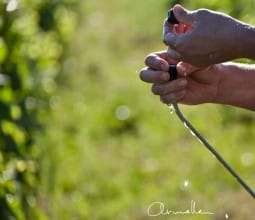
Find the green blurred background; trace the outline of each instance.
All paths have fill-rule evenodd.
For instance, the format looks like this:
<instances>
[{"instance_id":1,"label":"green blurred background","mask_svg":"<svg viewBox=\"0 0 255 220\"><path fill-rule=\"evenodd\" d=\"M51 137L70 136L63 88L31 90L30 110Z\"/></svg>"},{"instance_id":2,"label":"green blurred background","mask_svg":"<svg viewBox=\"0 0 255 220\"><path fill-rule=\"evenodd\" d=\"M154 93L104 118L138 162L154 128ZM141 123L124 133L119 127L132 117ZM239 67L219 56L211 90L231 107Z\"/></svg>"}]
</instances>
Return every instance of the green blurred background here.
<instances>
[{"instance_id":1,"label":"green blurred background","mask_svg":"<svg viewBox=\"0 0 255 220\"><path fill-rule=\"evenodd\" d=\"M224 219L251 220L255 214L254 200L216 160L186 129L174 114L170 114L168 108L160 102L158 97L151 94L149 85L140 81L139 76L146 55L154 51L166 49L162 42L162 24L168 9L176 3L180 3L192 11L201 7L222 11L251 24L255 24L255 17L253 13L255 6L254 0L213 0L205 2L195 0L191 1L147 0L131 1L123 0L94 1L90 0L8 0L1 3L0 28L0 204L0 219L64 219L98 220L119 219L127 220L160 219ZM255 189L255 145L255 116L253 112L231 107L208 104L196 106L180 106L185 115L243 178ZM169 210L183 211L189 209L191 201L196 201L196 209L215 213L212 215L173 215L154 217L148 216L148 207L155 201L162 201ZM254 62L249 60L238 60L244 62Z\"/></svg>"}]
</instances>

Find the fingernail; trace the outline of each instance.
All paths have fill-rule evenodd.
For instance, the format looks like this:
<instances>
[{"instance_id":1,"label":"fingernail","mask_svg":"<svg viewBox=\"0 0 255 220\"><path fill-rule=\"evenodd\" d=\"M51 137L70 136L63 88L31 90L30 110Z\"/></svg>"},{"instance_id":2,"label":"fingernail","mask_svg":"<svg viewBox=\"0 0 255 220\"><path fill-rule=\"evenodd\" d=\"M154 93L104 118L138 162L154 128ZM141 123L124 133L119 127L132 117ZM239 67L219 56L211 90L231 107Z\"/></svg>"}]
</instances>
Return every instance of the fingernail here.
<instances>
[{"instance_id":1,"label":"fingernail","mask_svg":"<svg viewBox=\"0 0 255 220\"><path fill-rule=\"evenodd\" d=\"M184 8L180 5L176 5L174 8L174 13L179 14L184 12Z\"/></svg>"},{"instance_id":2,"label":"fingernail","mask_svg":"<svg viewBox=\"0 0 255 220\"><path fill-rule=\"evenodd\" d=\"M177 65L178 71L182 73L186 71L185 67L182 65L179 64Z\"/></svg>"},{"instance_id":3,"label":"fingernail","mask_svg":"<svg viewBox=\"0 0 255 220\"><path fill-rule=\"evenodd\" d=\"M187 72L188 74L188 70L187 66L183 65L185 64L181 62L177 64L177 68L179 73L182 75L187 76L188 75Z\"/></svg>"}]
</instances>

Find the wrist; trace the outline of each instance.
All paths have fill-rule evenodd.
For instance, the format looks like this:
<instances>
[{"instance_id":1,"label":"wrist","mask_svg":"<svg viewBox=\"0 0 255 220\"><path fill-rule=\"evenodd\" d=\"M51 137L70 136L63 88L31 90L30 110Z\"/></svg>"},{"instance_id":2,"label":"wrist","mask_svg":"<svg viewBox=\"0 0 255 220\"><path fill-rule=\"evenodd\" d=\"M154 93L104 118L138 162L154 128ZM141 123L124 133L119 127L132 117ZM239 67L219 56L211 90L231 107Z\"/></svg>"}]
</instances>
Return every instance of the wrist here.
<instances>
[{"instance_id":1,"label":"wrist","mask_svg":"<svg viewBox=\"0 0 255 220\"><path fill-rule=\"evenodd\" d=\"M217 83L216 88L217 88L216 91L217 91L215 96L212 102L212 103L219 104L224 104L224 89L225 85L224 85L226 80L225 79L226 76L224 76L224 63L221 63L213 65L214 67L214 74L216 74L218 75L218 79L216 83Z\"/></svg>"},{"instance_id":2,"label":"wrist","mask_svg":"<svg viewBox=\"0 0 255 220\"><path fill-rule=\"evenodd\" d=\"M238 33L238 37L237 39L239 45L241 45L237 48L239 55L237 58L244 58L255 59L255 27L253 27L247 24L241 23L241 27Z\"/></svg>"},{"instance_id":3,"label":"wrist","mask_svg":"<svg viewBox=\"0 0 255 220\"><path fill-rule=\"evenodd\" d=\"M218 70L220 74L220 78L218 86L218 91L217 96L214 103L230 105L238 107L247 108L245 109L255 110L255 104L253 100L255 100L255 94L254 90L255 86L255 66L248 66L244 64L240 64L228 62L224 63L218 65Z\"/></svg>"}]
</instances>

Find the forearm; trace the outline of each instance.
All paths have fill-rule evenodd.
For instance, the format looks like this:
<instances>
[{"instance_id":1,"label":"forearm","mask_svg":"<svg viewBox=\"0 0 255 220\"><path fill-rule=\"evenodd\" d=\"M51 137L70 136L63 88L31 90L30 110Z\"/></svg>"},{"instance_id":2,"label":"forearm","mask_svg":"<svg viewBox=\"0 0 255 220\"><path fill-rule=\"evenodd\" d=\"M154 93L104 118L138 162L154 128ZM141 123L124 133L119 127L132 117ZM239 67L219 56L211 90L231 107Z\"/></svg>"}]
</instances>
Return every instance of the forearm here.
<instances>
[{"instance_id":1,"label":"forearm","mask_svg":"<svg viewBox=\"0 0 255 220\"><path fill-rule=\"evenodd\" d=\"M215 101L215 103L231 105L248 109L255 111L255 65L251 65L235 63L228 62L228 63L217 64L218 70L221 74L221 76L218 87L218 92Z\"/></svg>"}]
</instances>

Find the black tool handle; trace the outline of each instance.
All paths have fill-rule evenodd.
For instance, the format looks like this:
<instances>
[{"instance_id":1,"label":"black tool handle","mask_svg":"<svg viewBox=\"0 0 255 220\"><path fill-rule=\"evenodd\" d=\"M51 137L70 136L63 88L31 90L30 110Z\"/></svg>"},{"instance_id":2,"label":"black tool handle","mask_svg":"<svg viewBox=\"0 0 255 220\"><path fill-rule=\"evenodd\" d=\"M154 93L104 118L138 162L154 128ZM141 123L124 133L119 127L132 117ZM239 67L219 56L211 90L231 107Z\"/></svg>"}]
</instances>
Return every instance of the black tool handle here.
<instances>
[{"instance_id":1,"label":"black tool handle","mask_svg":"<svg viewBox=\"0 0 255 220\"><path fill-rule=\"evenodd\" d=\"M170 80L174 80L177 79L177 72L176 65L174 64L170 64L169 67ZM171 24L179 24L179 22L176 18L173 12L173 9L170 9L168 12L168 22Z\"/></svg>"},{"instance_id":2,"label":"black tool handle","mask_svg":"<svg viewBox=\"0 0 255 220\"><path fill-rule=\"evenodd\" d=\"M179 22L176 18L174 14L173 9L170 9L168 12L168 17L167 21L171 24L179 24Z\"/></svg>"},{"instance_id":3,"label":"black tool handle","mask_svg":"<svg viewBox=\"0 0 255 220\"><path fill-rule=\"evenodd\" d=\"M169 68L170 80L174 80L177 79L177 74L178 76L177 71L176 64L169 64Z\"/></svg>"}]
</instances>

